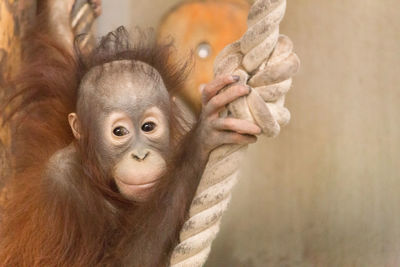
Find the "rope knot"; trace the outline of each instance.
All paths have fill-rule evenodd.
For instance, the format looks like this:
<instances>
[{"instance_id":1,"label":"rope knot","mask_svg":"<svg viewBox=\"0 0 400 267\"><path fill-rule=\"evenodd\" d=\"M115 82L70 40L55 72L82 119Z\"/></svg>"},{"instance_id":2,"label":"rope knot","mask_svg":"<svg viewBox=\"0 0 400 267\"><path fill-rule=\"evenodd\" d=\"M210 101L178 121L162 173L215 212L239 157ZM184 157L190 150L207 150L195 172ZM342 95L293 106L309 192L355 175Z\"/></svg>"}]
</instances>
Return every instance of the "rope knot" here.
<instances>
[{"instance_id":1,"label":"rope knot","mask_svg":"<svg viewBox=\"0 0 400 267\"><path fill-rule=\"evenodd\" d=\"M248 22L249 28L241 39L228 46L217 56L214 66L214 75L234 74L241 77L239 83L249 86L254 89L248 96L240 98L228 106L228 110L234 117L249 120L259 125L265 135L269 137L273 137L278 135L280 131L280 127L286 125L290 119L290 113L284 106L285 95L290 88L292 83L291 78L298 70L300 62L297 56L293 51L293 45L290 39L284 35L279 35L279 25L284 15L286 7L286 1L259 0L254 3L249 13Z\"/></svg>"}]
</instances>

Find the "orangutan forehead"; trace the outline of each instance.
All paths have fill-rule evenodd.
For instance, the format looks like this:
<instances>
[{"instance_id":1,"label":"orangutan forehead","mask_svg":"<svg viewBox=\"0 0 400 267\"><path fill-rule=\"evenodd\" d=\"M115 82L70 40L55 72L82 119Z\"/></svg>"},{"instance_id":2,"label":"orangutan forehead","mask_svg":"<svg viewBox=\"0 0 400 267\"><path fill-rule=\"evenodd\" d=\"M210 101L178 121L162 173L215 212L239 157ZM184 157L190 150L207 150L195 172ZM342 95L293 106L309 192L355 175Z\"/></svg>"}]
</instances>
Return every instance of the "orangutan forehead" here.
<instances>
[{"instance_id":1,"label":"orangutan forehead","mask_svg":"<svg viewBox=\"0 0 400 267\"><path fill-rule=\"evenodd\" d=\"M128 60L112 61L100 66L96 66L87 73L81 83L79 91L78 103L90 103L94 101L103 106L108 106L114 103L120 105L124 103L141 103L150 101L160 103L168 101L168 93L161 76L157 70L144 62Z\"/></svg>"},{"instance_id":2,"label":"orangutan forehead","mask_svg":"<svg viewBox=\"0 0 400 267\"><path fill-rule=\"evenodd\" d=\"M118 77L125 76L130 76L134 79L139 81L143 80L144 77L146 81L150 80L158 83L162 82L162 78L159 72L154 68L145 62L132 60L118 60L116 61L108 62L108 63L94 67L87 73L82 81L83 86L88 83L92 85L106 82L111 79L115 82L117 82Z\"/></svg>"}]
</instances>

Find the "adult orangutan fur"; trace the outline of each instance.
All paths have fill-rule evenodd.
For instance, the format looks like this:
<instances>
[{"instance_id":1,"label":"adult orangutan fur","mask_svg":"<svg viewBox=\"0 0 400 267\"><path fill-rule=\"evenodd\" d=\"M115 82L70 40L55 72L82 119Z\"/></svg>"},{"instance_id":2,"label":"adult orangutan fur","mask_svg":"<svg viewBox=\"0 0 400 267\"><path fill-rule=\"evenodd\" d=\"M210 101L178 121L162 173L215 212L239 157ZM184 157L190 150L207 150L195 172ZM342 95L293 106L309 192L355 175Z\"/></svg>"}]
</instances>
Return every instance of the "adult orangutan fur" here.
<instances>
[{"instance_id":1,"label":"adult orangutan fur","mask_svg":"<svg viewBox=\"0 0 400 267\"><path fill-rule=\"evenodd\" d=\"M179 233L211 150L225 143L251 143L261 131L258 127L247 122L230 118L218 118L218 112L233 100L249 93L248 88L234 85L224 92L217 94L224 86L237 81L236 77L229 76L218 78L203 89L203 110L198 121L191 131L183 132L178 122L179 113L172 99L173 91L180 89L187 67L168 65L171 45L151 43L145 34L140 36L144 39L132 45L124 28L120 28L104 37L94 51L88 55L74 54L53 39L46 30L46 25L38 23L30 37L24 65L14 85L15 90L2 109L3 120L12 125L14 176L6 178L7 200L1 213L0 232L0 266L166 266L172 250L179 240ZM149 127L137 117L155 108L155 126ZM143 171L135 164L145 163L153 154L157 154L156 165L148 164ZM116 125L107 123L114 118L114 113L123 116L123 123ZM162 138L151 136L153 127L163 127ZM143 190L137 187L136 181L138 172L140 181L152 185ZM120 177L135 180L134 184L127 182ZM137 152L138 146L145 150ZM4 114L5 106L10 109Z\"/></svg>"}]
</instances>

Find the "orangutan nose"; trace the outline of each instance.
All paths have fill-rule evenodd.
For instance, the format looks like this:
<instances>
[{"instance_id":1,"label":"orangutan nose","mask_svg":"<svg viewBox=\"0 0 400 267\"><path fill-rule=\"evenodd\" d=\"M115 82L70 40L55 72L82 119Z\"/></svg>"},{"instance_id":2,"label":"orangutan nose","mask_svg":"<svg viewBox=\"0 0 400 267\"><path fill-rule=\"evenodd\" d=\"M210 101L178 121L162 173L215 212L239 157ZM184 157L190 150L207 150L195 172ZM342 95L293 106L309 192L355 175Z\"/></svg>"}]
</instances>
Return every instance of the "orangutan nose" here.
<instances>
[{"instance_id":1,"label":"orangutan nose","mask_svg":"<svg viewBox=\"0 0 400 267\"><path fill-rule=\"evenodd\" d=\"M132 153L132 155L133 159L134 159L139 162L141 162L145 160L150 153L149 151L145 150L143 151L136 151Z\"/></svg>"}]
</instances>

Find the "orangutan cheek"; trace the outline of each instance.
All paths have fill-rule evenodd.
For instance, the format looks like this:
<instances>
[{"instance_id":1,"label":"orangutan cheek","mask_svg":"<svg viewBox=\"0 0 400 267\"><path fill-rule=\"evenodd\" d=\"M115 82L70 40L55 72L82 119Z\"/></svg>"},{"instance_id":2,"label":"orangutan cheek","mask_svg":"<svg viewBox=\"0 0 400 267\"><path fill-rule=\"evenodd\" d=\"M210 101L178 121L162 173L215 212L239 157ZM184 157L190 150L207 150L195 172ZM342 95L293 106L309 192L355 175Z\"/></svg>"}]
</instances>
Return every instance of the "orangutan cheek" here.
<instances>
[{"instance_id":1,"label":"orangutan cheek","mask_svg":"<svg viewBox=\"0 0 400 267\"><path fill-rule=\"evenodd\" d=\"M116 164L113 174L117 186L121 194L128 199L138 201L143 201L151 194L152 190L166 170L166 163L162 156L157 152L152 150L148 152L148 156L142 160L138 160L129 153L123 157L121 161Z\"/></svg>"}]
</instances>

